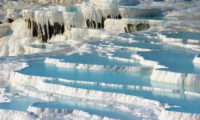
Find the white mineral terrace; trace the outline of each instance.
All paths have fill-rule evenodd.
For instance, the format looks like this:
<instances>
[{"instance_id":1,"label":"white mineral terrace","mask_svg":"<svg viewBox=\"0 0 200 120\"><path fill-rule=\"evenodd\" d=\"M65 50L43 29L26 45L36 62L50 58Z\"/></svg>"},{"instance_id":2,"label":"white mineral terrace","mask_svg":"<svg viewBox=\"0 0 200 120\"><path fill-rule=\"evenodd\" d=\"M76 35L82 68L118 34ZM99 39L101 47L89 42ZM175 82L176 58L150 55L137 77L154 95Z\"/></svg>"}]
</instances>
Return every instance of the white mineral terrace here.
<instances>
[{"instance_id":1,"label":"white mineral terrace","mask_svg":"<svg viewBox=\"0 0 200 120\"><path fill-rule=\"evenodd\" d=\"M71 68L80 69L95 70L103 70L118 71L133 72L142 72L140 71L147 72L151 72L152 68L150 67L145 67L129 66L119 66L115 65L117 66L101 65L93 65L77 63L63 62L60 60L50 58L46 58L44 62L50 64L54 64L58 67Z\"/></svg>"},{"instance_id":2,"label":"white mineral terrace","mask_svg":"<svg viewBox=\"0 0 200 120\"><path fill-rule=\"evenodd\" d=\"M196 74L182 73L178 73L169 71L159 70L154 69L151 75L151 80L163 82L175 84L186 85L195 85L199 86L200 84L200 74Z\"/></svg>"},{"instance_id":3,"label":"white mineral terrace","mask_svg":"<svg viewBox=\"0 0 200 120\"><path fill-rule=\"evenodd\" d=\"M23 17L27 24L28 29L32 30L31 31L31 35L29 36L36 37L36 36L41 39L45 42L50 39L53 35L67 33L65 34L70 34L66 31L70 31L72 27L73 28L93 28L97 29L106 27L108 30L110 25L115 26L117 26L114 24L121 24L120 29L123 28L123 30L118 31L118 33L123 32L133 32L137 31L146 30L150 28L151 26L156 25L160 23L159 21L157 22L154 20L139 20L126 19L118 20L119 22L112 21L108 21L105 23L103 22L107 19L119 19L124 18L143 17L156 16L162 12L158 9L154 9L150 8L146 9L140 8L129 8L125 7L120 8L116 7L117 8L103 7L96 7L93 5L86 5L82 4L84 5L79 5L71 7L66 7L62 6L46 8L38 10L30 9L24 9L22 12ZM115 3L122 4L127 1L121 2L123 1L106 1L109 3Z\"/></svg>"},{"instance_id":4,"label":"white mineral terrace","mask_svg":"<svg viewBox=\"0 0 200 120\"><path fill-rule=\"evenodd\" d=\"M115 120L110 118L98 116L96 115L92 115L83 111L78 110L74 110L56 109L45 109L39 108L32 106L31 105L28 109L28 112L24 112L11 110L0 110L0 118L4 120L11 120L9 119L18 120L16 119L25 120L42 119L46 117L48 117L54 119L58 118L71 119L81 119L86 120L90 119L99 120Z\"/></svg>"},{"instance_id":5,"label":"white mineral terrace","mask_svg":"<svg viewBox=\"0 0 200 120\"><path fill-rule=\"evenodd\" d=\"M199 63L200 65L200 55L197 56L196 55L193 61L193 63L198 65Z\"/></svg>"},{"instance_id":6,"label":"white mineral terrace","mask_svg":"<svg viewBox=\"0 0 200 120\"><path fill-rule=\"evenodd\" d=\"M61 95L74 97L83 98L94 100L99 100L114 101L124 103L130 103L130 100L132 104L143 106L146 106L147 108L152 107L161 112L155 113L160 116L158 117L162 120L171 119L169 120L174 119L176 120L181 119L185 120L189 118L191 116L192 120L196 120L200 118L199 114L185 114L177 112L169 111L164 110L164 108L168 108L169 106L158 102L138 97L123 94L117 93L113 93L97 91L93 90L79 89L71 87L60 85L53 84L44 82L44 80L51 80L51 78L48 78L40 77L23 75L18 73L11 73L10 76L10 83L14 86L19 86L17 85L24 86L33 86L37 88L39 90L52 93L56 93ZM127 88L132 89L150 91L170 92L175 93L179 91L168 89L153 88L149 87L133 86L129 85L131 86L127 86ZM34 93L30 91L29 92L25 89L20 87L17 89L25 91L25 93L30 95L31 96L39 96L45 100L49 100L48 101L52 99L45 95L38 95L41 94L37 92L35 93ZM113 87L122 88L124 86L107 84L102 83L98 83L98 85ZM89 84L93 85L97 83L89 82L81 82L77 81L76 83L83 84ZM191 95L191 94L195 95L195 93L194 94L190 92L185 91L184 93L187 94ZM59 79L62 81L68 82L72 82L74 81ZM67 92L62 92L64 91L69 91ZM196 95L199 96L197 93Z\"/></svg>"},{"instance_id":7,"label":"white mineral terrace","mask_svg":"<svg viewBox=\"0 0 200 120\"><path fill-rule=\"evenodd\" d=\"M199 103L200 99L200 25L199 21L200 17L200 1L196 0L0 0L0 120L79 120L189 120L200 120L200 107Z\"/></svg>"}]
</instances>

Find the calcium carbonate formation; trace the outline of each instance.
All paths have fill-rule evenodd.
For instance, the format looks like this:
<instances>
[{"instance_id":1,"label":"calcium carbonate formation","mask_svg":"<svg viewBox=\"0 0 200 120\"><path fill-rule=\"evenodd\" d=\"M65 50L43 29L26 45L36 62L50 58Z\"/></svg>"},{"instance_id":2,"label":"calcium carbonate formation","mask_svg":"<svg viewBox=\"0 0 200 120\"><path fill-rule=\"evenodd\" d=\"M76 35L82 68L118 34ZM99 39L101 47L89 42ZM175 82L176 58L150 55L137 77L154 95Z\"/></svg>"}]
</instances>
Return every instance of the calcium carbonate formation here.
<instances>
[{"instance_id":1,"label":"calcium carbonate formation","mask_svg":"<svg viewBox=\"0 0 200 120\"><path fill-rule=\"evenodd\" d=\"M61 119L68 120L107 120L120 119L130 120L134 119L155 120L200 120L199 108L200 92L200 65L199 45L200 41L199 36L199 10L200 3L188 0L31 0L27 1L23 0L13 1L9 0L5 0L0 5L6 4L9 9L5 10L5 20L1 19L4 23L0 24L0 56L5 56L0 59L0 119L9 120ZM19 5L18 3L30 3L30 6L18 8L17 7L9 8L8 6ZM186 14L190 13L191 21ZM189 3L184 3L184 1L189 1Z\"/></svg>"},{"instance_id":2,"label":"calcium carbonate formation","mask_svg":"<svg viewBox=\"0 0 200 120\"><path fill-rule=\"evenodd\" d=\"M199 55L195 56L195 57L193 61L194 64L200 65L200 55Z\"/></svg>"},{"instance_id":3,"label":"calcium carbonate formation","mask_svg":"<svg viewBox=\"0 0 200 120\"><path fill-rule=\"evenodd\" d=\"M86 28L99 29L103 29L106 27L105 20L108 19L122 19L118 21L124 24L121 26L123 30L122 32L132 32L144 30L149 29L152 25L156 25L154 24L150 24L153 22L146 20L123 20L122 18L145 17L152 17L157 16L161 14L161 10L159 9L143 8L135 8L121 7L119 6L128 5L134 5L140 1L135 1L129 0L131 1L121 0L116 1L110 0L106 0L103 2L99 2L95 0L90 0L92 1L81 4L68 7L62 6L50 7L37 10L31 9L24 9L22 12L23 17L26 22L27 26L30 31L30 36L33 37L37 37L43 41L43 42L47 42L49 40L54 36L58 34L64 34L69 36L70 32L71 32L71 28ZM109 24L114 24L110 20L108 25L109 27Z\"/></svg>"}]
</instances>

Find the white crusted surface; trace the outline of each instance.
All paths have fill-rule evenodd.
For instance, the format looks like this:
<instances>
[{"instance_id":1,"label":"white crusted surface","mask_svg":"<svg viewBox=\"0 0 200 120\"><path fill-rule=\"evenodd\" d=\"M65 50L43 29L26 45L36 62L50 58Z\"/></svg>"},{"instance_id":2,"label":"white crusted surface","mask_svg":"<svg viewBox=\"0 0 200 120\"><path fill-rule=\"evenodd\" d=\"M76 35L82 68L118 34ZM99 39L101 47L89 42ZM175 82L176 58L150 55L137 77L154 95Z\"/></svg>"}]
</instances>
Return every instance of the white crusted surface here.
<instances>
[{"instance_id":1,"label":"white crusted surface","mask_svg":"<svg viewBox=\"0 0 200 120\"><path fill-rule=\"evenodd\" d=\"M194 64L200 64L200 57L199 56L195 56L195 57L193 61Z\"/></svg>"},{"instance_id":2,"label":"white crusted surface","mask_svg":"<svg viewBox=\"0 0 200 120\"><path fill-rule=\"evenodd\" d=\"M169 71L154 69L151 75L151 80L162 82L175 84L184 85L195 85L200 86L200 74L196 74L182 73L178 73Z\"/></svg>"},{"instance_id":3,"label":"white crusted surface","mask_svg":"<svg viewBox=\"0 0 200 120\"><path fill-rule=\"evenodd\" d=\"M46 119L54 119L69 120L73 119L74 120L86 120L90 119L95 120L114 120L107 117L102 117L95 115L90 114L86 112L78 110L74 110L56 109L50 109L46 108L44 109L31 106L28 108L28 112L17 111L11 110L0 110L0 118L3 120L25 120Z\"/></svg>"},{"instance_id":4,"label":"white crusted surface","mask_svg":"<svg viewBox=\"0 0 200 120\"><path fill-rule=\"evenodd\" d=\"M116 66L102 65L94 65L77 63L63 62L57 59L50 58L46 58L45 61L45 63L54 64L58 67L71 68L80 69L95 70L103 70L118 71L134 72L142 72L140 71L147 72L151 72L151 69L153 68L149 67L129 66L120 66L114 65Z\"/></svg>"}]
</instances>

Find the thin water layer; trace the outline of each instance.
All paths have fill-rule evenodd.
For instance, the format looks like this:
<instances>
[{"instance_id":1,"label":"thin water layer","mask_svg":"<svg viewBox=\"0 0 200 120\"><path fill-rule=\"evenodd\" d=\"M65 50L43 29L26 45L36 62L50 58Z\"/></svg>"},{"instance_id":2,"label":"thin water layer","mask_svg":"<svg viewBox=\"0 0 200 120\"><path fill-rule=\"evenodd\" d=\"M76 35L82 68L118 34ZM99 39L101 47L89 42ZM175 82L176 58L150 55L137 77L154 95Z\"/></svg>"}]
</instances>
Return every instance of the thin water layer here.
<instances>
[{"instance_id":1,"label":"thin water layer","mask_svg":"<svg viewBox=\"0 0 200 120\"><path fill-rule=\"evenodd\" d=\"M180 73L186 73L199 74L200 72L200 66L194 64L193 61L194 57L199 54L198 52L189 50L183 48L170 46L171 45L166 45L159 43L151 43L151 41L153 40L149 39L149 42L135 42L131 43L118 41L114 41L113 44L116 45L120 46L137 47L146 49L150 49L152 51L140 51L136 53L140 55L143 57L148 60L156 61L161 65L162 65L169 67L162 70L165 70ZM176 33L171 33L168 35L173 37L171 38L178 37L182 37L186 39L199 39L199 34L197 33L193 33L187 32L185 35L185 32L178 32ZM186 36L188 37L183 37Z\"/></svg>"},{"instance_id":2,"label":"thin water layer","mask_svg":"<svg viewBox=\"0 0 200 120\"><path fill-rule=\"evenodd\" d=\"M160 62L158 63L165 66L169 68L167 68L161 69L164 70L180 73L186 73L199 74L200 72L200 67L195 65L194 66L193 60L197 53L198 52L193 52L185 50L180 48L166 46L162 49L153 51L145 52L137 52L146 59L155 61Z\"/></svg>"},{"instance_id":3,"label":"thin water layer","mask_svg":"<svg viewBox=\"0 0 200 120\"><path fill-rule=\"evenodd\" d=\"M194 119L193 115L183 113L180 117L177 113L163 114L163 109L167 107L171 111L176 111L190 113L197 113L200 117L200 84L187 85L188 81L192 81L191 83L198 83L200 72L200 66L192 62L195 56L200 54L191 50L200 50L199 33L180 31L165 31L160 33L160 31L184 27L198 28L190 20L184 21L184 17L180 22L176 17L172 18L160 17L163 16L179 16L187 17L186 13L191 13L191 16L198 16L198 3L193 5L196 1L191 2L186 5L183 1L179 5L180 0L171 1L157 0L135 0L136 2L129 0L117 0L105 0L105 2L100 2L97 0L91 0L82 4L69 6L61 6L45 7L48 9L33 11L26 11L29 20L26 20L30 28L34 28L33 32L38 31L37 27L44 27L39 30L42 35L50 36L53 28L54 34L61 33L65 36L73 28L72 36L79 36L80 40L65 40L65 38L60 39L59 36L52 40L52 44L32 44L28 41L21 40L23 31L14 29L23 26L21 21L18 27L17 19L12 27L14 33L9 39L2 40L8 43L2 42L2 49L3 55L8 55L27 54L38 50L48 52L48 54L35 54L31 55L6 58L0 58L1 64L0 79L6 80L11 86L15 86L23 91L7 90L1 89L0 96L4 99L1 101L6 101L8 97L12 102L0 103L0 108L3 109L26 111L29 106L37 107L42 108L52 108L55 113L59 115L62 109L72 110L76 109L100 116L127 120L138 119L135 115L143 119L167 119L171 117L183 119L188 116ZM139 24L139 19L154 20L150 29L133 33L113 35L115 32L120 31L117 24L111 25L112 29L106 30L101 29L97 34L92 30L87 32L91 38L83 38L78 35L80 31L77 28L85 27L85 22L91 26L101 28L106 28L106 25L103 20L114 17L123 21L123 18L135 18ZM181 81L180 85L156 82L156 79L161 79L167 76L164 82L168 82L172 79ZM146 25L142 23L138 26L123 24L135 31L134 27L145 27ZM62 55L69 52L69 49L77 49L74 54ZM36 28L32 20L32 12L34 12L34 17L37 23ZM190 50L181 49L178 47L170 47L174 45L192 49ZM55 101L47 102L36 99L39 98L46 100L55 99ZM27 65L20 62L27 62L28 66L26 69L18 70ZM11 38L15 36L17 37L16 33L19 33L20 38ZM66 44L61 42L57 43L56 40L66 41ZM45 42L50 42L49 38L42 40ZM86 47L78 46L82 44L86 45ZM190 32L194 29L187 28ZM88 36L83 32L83 37ZM26 97L28 96L33 96L37 98ZM182 0L186 2L192 0ZM40 109L45 113L45 109ZM140 18L133 17L138 15ZM151 78L154 74L155 79ZM89 2L95 2L91 5ZM139 4L141 1L141 5L133 6ZM56 2L64 2L64 0ZM45 79L41 77L49 77ZM167 103L168 105L161 103Z\"/></svg>"},{"instance_id":4,"label":"thin water layer","mask_svg":"<svg viewBox=\"0 0 200 120\"><path fill-rule=\"evenodd\" d=\"M11 102L0 103L0 109L13 110L23 111L27 111L27 108L32 105L32 104L39 101L42 101L37 98L33 98L25 96L20 96L18 97L13 97L9 98L12 99Z\"/></svg>"},{"instance_id":5,"label":"thin water layer","mask_svg":"<svg viewBox=\"0 0 200 120\"><path fill-rule=\"evenodd\" d=\"M88 114L93 114L104 117L105 116L111 118L126 120L132 120L132 119L136 120L140 120L140 119L134 116L130 113L125 113L121 111L113 109L112 107L104 107L95 105L91 105L81 101L75 100L65 100L67 101L62 100L58 100L54 102L38 102L33 104L32 106L42 108L60 109L75 110L73 109L80 110L90 113Z\"/></svg>"},{"instance_id":6,"label":"thin water layer","mask_svg":"<svg viewBox=\"0 0 200 120\"><path fill-rule=\"evenodd\" d=\"M156 49L160 49L162 47L162 43L161 45L159 44L146 43L136 42L130 43L115 41L117 42L113 42L114 45L122 46L126 47L124 46L129 47L136 47L146 49L152 49L152 50Z\"/></svg>"},{"instance_id":7,"label":"thin water layer","mask_svg":"<svg viewBox=\"0 0 200 120\"><path fill-rule=\"evenodd\" d=\"M12 96L7 97L12 100L9 102L4 102L0 103L0 109L11 110L22 111L27 112L28 108L31 106L41 108L59 109L74 110L81 110L89 113L90 114L94 114L102 117L106 117L118 119L125 119L130 120L134 118L135 120L139 120L141 119L128 112L126 113L121 112L123 111L113 109L112 107L105 107L91 104L86 101L80 99L74 98L66 98L65 100L55 97L56 99L55 101L47 102L44 101L37 98L30 97L21 95L19 94L21 91L11 88L7 88L6 91L8 93L12 94Z\"/></svg>"},{"instance_id":8,"label":"thin water layer","mask_svg":"<svg viewBox=\"0 0 200 120\"><path fill-rule=\"evenodd\" d=\"M103 65L116 66L140 66L140 64L138 63L134 63L124 62L116 60L111 60L103 56L99 56L98 53L86 54L88 53L81 55L79 53L75 53L75 54L65 56L61 56L51 57L52 58L63 60L62 62L76 63L81 64L99 65Z\"/></svg>"},{"instance_id":9,"label":"thin water layer","mask_svg":"<svg viewBox=\"0 0 200 120\"><path fill-rule=\"evenodd\" d=\"M148 85L150 84L149 80L146 80L146 78L141 76L147 74L145 73L141 75L136 73L133 74L128 72L124 72L106 71L94 71L84 70L70 69L66 68L56 67L56 65L49 64L45 64L44 61L45 60L40 60L36 61L28 61L29 67L21 70L19 72L23 74L30 75L40 76L57 78L61 78L71 80L90 81L100 82L116 84L138 84L136 85L143 84Z\"/></svg>"},{"instance_id":10,"label":"thin water layer","mask_svg":"<svg viewBox=\"0 0 200 120\"><path fill-rule=\"evenodd\" d=\"M163 91L151 90L142 89L142 86L146 86L144 84L139 86L141 86L141 88L136 90L134 89L124 87L120 88L116 87L104 86L97 85L83 84L70 83L63 81L44 81L51 84L54 84L68 86L77 88L81 88L91 90L98 90L106 92L120 93L124 93L124 94L142 97L149 99L158 101L162 103L166 103L171 105L174 106L180 106L177 108L172 108L168 110L183 112L196 113L200 113L199 107L200 107L198 103L200 100L200 96L194 96L185 94L181 92L180 93L166 92L167 91L163 92L164 91L164 88L177 90L182 91L187 90L197 92L199 92L200 89L199 88L195 90L191 90L194 86L190 86L191 88L178 85L174 86L170 85L172 84L159 83L155 82L149 86L155 88L158 86L155 84L159 84L159 88L163 88Z\"/></svg>"},{"instance_id":11,"label":"thin water layer","mask_svg":"<svg viewBox=\"0 0 200 120\"><path fill-rule=\"evenodd\" d=\"M200 107L198 103L200 99L200 97L198 97L187 95L180 93L175 93L165 92L164 95L162 91L153 91L137 90L133 90L125 88L116 88L99 86L75 84L71 83L67 83L63 81L64 82L52 81L46 81L47 83L54 84L69 86L77 88L82 88L90 90L98 90L106 92L120 93L124 93L130 95L138 96L150 99L159 101L162 103L167 103L174 106L180 106L180 108L175 108L169 110L171 110L183 112L196 113L200 113L199 108ZM73 79L72 77L73 81L75 79L75 75ZM90 78L87 79L90 80ZM180 91L182 89L181 87Z\"/></svg>"},{"instance_id":12,"label":"thin water layer","mask_svg":"<svg viewBox=\"0 0 200 120\"><path fill-rule=\"evenodd\" d=\"M9 87L7 88L6 89L6 93L11 94L8 97L8 99L12 100L9 102L4 102L0 103L0 109L12 110L23 111L27 111L27 108L32 105L36 102L42 102L44 101L38 98L35 98L23 95L18 94L22 91L20 91Z\"/></svg>"},{"instance_id":13,"label":"thin water layer","mask_svg":"<svg viewBox=\"0 0 200 120\"><path fill-rule=\"evenodd\" d=\"M193 113L200 113L198 102L200 101L200 97L192 95L186 94L185 95L184 91L190 91L194 92L199 93L199 86L192 86L174 85L152 81L150 79L150 74L142 71L140 73L128 72L107 71L109 70L101 71L81 70L70 68L62 68L52 64L45 64L43 59L36 61L28 61L29 67L18 72L28 75L41 76L54 78L54 80L45 80L44 82L48 84L53 84L63 86L69 86L75 88L80 88L90 90L96 90L105 92L120 93L129 95L142 97L158 101L162 103L166 103L174 106L178 106L180 107L171 108L167 110L175 111ZM91 42L89 43L91 46L102 47L105 53L111 53L113 57L118 57L130 59L132 54L137 54L143 57L147 60L157 61L161 65L168 67L162 70L180 73L185 73L200 74L200 69L192 63L193 59L197 52L189 51L182 49L178 47L172 47L160 43L156 44L152 43L154 35L153 34L151 39L147 42L140 41L143 37L139 34L134 34L136 39L137 37L139 42L134 42L120 41L120 37L129 38L130 35L122 35L116 40L110 40L102 42ZM49 57L56 59L61 60L65 62L78 63L103 65L134 66L138 66L130 63L109 60L105 55L104 57L98 56L99 52L94 52L89 54L81 54L77 53L65 56L59 56ZM152 51L134 51L122 49L110 49L111 46L134 47L146 49L150 49ZM66 80L59 81L60 78L72 81L85 81L89 83L74 82L64 81ZM162 90L153 90L143 89L143 87L159 88ZM132 89L128 87L129 85L136 86L140 86L140 89ZM166 89L178 91L178 92L163 91ZM119 85L120 87L113 86L110 84Z\"/></svg>"},{"instance_id":14,"label":"thin water layer","mask_svg":"<svg viewBox=\"0 0 200 120\"><path fill-rule=\"evenodd\" d=\"M80 70L56 68L57 67L50 65L46 65L46 67L42 61L32 61L30 62L29 63L30 67L20 71L21 73L29 75L34 75L50 77L57 78L63 78L74 81L78 80L81 81L87 81L100 82L116 84L123 85L132 85L147 86L154 87L156 82L153 84L150 83L150 80L147 75L145 78L144 75L139 75L139 77L137 77L137 75L131 73L129 74L125 73L113 72L105 71L103 74L102 71L84 71ZM181 93L164 92L164 95L162 90L160 91L154 91L142 89L134 90L126 88L127 87L118 88L106 86L92 85L88 84L70 83L64 81L58 81L54 80L56 81L44 81L50 84L55 84L60 85L69 86L77 88L82 88L90 90L98 90L106 92L121 93L123 93L129 95L138 96L150 99L159 101L162 103L167 103L174 106L180 106L180 108L172 109L169 110L173 110L183 112L196 113L200 113L199 108L200 106L197 105L200 99L200 97L196 96L196 97ZM177 89L181 91L185 89L184 88L183 86L176 87L172 87L168 84L160 83L160 87L162 88L161 86L165 86L164 88ZM128 75L132 75L132 77L130 76ZM40 64L37 63L39 62Z\"/></svg>"},{"instance_id":15,"label":"thin water layer","mask_svg":"<svg viewBox=\"0 0 200 120\"><path fill-rule=\"evenodd\" d=\"M136 53L136 51L123 49L119 49L121 50L116 50L116 51L111 54L113 54L112 57L118 57L122 58L131 59L131 55L135 53Z\"/></svg>"},{"instance_id":16,"label":"thin water layer","mask_svg":"<svg viewBox=\"0 0 200 120\"><path fill-rule=\"evenodd\" d=\"M169 31L165 31L160 33L164 35L168 38L179 38L185 40L189 40L190 39L198 41L200 40L200 34L196 32L192 32L180 31L174 31L176 32Z\"/></svg>"}]
</instances>

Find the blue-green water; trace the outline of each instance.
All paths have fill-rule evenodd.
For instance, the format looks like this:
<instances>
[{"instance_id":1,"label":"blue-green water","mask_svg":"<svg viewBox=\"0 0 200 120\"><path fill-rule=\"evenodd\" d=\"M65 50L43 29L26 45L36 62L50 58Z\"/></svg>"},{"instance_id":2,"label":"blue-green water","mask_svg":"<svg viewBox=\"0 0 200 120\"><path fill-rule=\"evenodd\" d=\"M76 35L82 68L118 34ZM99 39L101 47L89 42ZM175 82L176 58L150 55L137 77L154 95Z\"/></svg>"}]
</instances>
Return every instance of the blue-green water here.
<instances>
[{"instance_id":1,"label":"blue-green water","mask_svg":"<svg viewBox=\"0 0 200 120\"><path fill-rule=\"evenodd\" d=\"M84 89L101 91L105 92L120 93L128 95L137 96L149 99L158 101L162 103L166 103L173 106L180 106L176 108L171 108L167 110L175 111L193 113L200 113L200 96L196 96L185 94L181 92L185 90L200 93L200 88L198 85L194 86L174 85L160 82L152 81L151 82L150 77L151 73L143 71L139 72L124 72L120 71L100 70L91 70L87 69L83 70L70 68L58 67L53 64L44 63L45 59L35 60L28 61L29 67L23 69L17 72L27 75L47 77L53 78L55 80L45 80L46 84L54 84L62 86L68 86L76 88L80 88ZM124 66L145 67L137 62L132 63L130 62L123 62L119 60L114 60L108 59L107 53L112 54L112 57L117 57L121 58L132 59L131 55L139 55L148 60L157 61L161 65L168 67L161 70L177 72L178 73L184 73L199 74L200 70L199 66L194 65L192 61L198 52L187 50L183 48L169 46L164 44L158 39L152 38L156 35L153 34L151 39L144 37L140 34L119 34L119 38L111 38L107 41L89 42L92 53L84 53L82 54L76 53L69 55L62 55L46 56L50 58L58 59L64 62L82 64L112 66ZM32 99L27 103L21 109L19 105L22 98L19 97L14 99L11 103L1 103L0 107L4 108L13 109L25 110L29 104L37 107L46 108L76 109L85 111L91 114L95 114L101 116L105 116L113 118L124 119L139 119L127 113L122 111L116 110L111 107L94 106L83 101L79 100L63 100L59 99L53 102L39 102ZM180 92L176 93L159 91L155 91L140 89L131 89L127 87L128 85L139 86L146 86L154 88L173 89L180 91ZM59 78L65 79L73 81L83 81L96 83L97 84L79 83L69 83L64 80L59 82ZM135 47L143 49L148 49L152 51L141 51L132 50L122 47ZM119 87L103 86L99 83L122 85L124 87ZM138 42L121 41L120 38L131 38ZM101 47L105 48L105 52L100 52L94 48ZM118 46L123 48L113 50L109 50L114 46ZM23 100L29 100L29 97Z\"/></svg>"},{"instance_id":2,"label":"blue-green water","mask_svg":"<svg viewBox=\"0 0 200 120\"><path fill-rule=\"evenodd\" d=\"M29 62L30 67L20 71L20 73L26 74L29 75L33 75L58 78L63 78L71 80L89 81L102 82L108 83L133 85L148 86L152 86L148 77L144 77L143 75L134 75L134 73L130 75L127 73L119 73L115 72L111 73L109 71L105 71L103 75L101 71L82 71L71 69L56 68L55 66L50 65L46 65L41 61L33 61ZM167 103L171 105L182 106L178 109L171 109L173 110L196 113L200 113L199 106L200 97L196 97L187 95L187 96L183 94L169 93L166 92L164 96L163 97L162 92L156 92L140 90L132 90L124 88L121 89L119 88L104 87L96 85L87 85L69 83L56 81L45 81L51 84L56 84L69 86L77 88L81 88L93 90L98 90L106 92L123 93L130 95L138 96L154 100L157 100L163 103ZM163 87L168 85L163 83ZM180 90L183 89L180 85Z\"/></svg>"}]
</instances>

